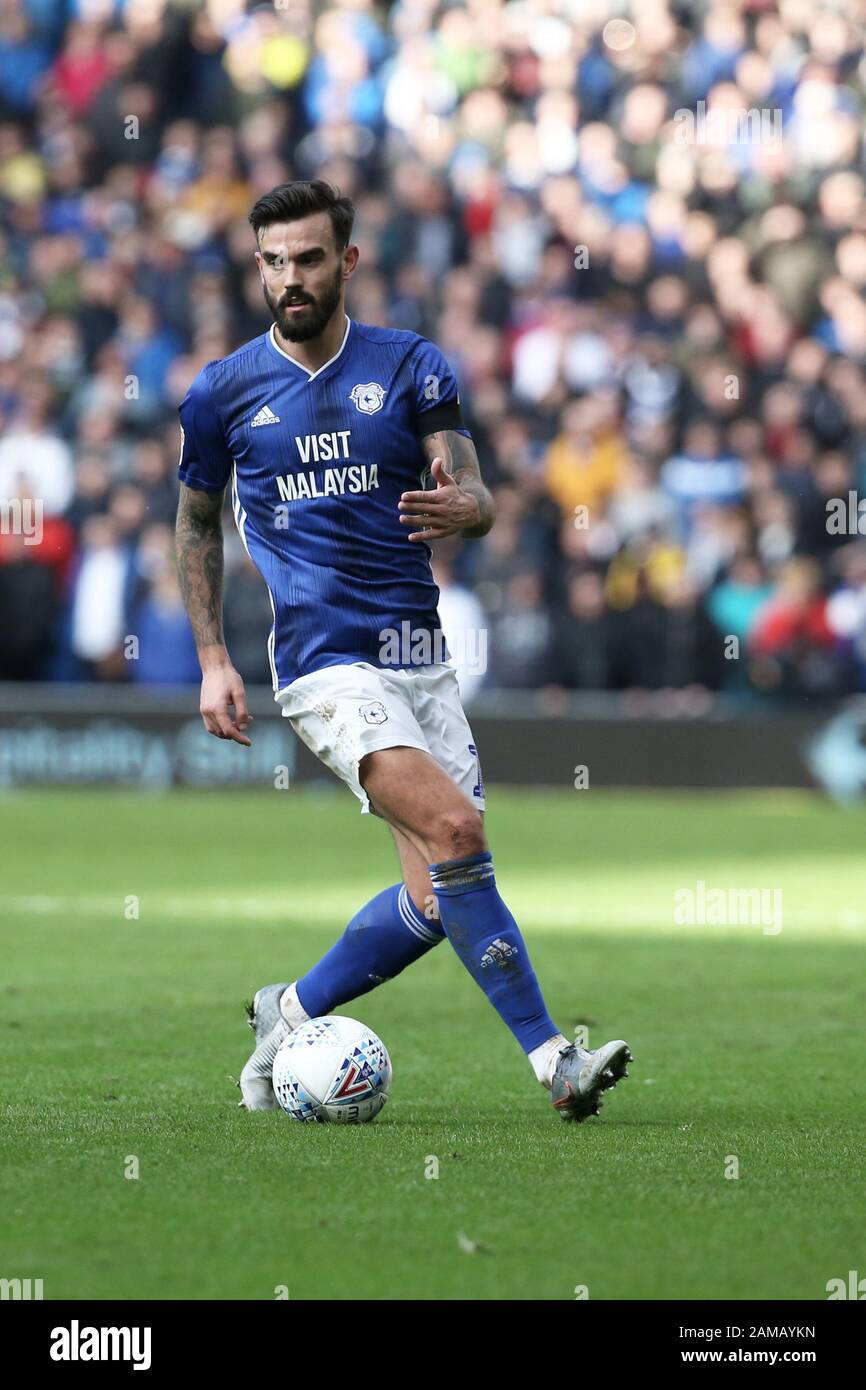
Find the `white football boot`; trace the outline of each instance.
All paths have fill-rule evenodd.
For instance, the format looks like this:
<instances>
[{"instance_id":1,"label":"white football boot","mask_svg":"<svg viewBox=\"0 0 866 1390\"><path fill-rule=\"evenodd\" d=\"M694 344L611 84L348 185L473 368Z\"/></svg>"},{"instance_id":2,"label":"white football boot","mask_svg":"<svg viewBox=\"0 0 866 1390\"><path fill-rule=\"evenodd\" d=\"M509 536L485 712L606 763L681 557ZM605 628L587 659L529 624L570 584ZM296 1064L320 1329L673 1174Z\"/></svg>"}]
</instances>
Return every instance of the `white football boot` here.
<instances>
[{"instance_id":1,"label":"white football boot","mask_svg":"<svg viewBox=\"0 0 866 1390\"><path fill-rule=\"evenodd\" d=\"M599 1112L602 1104L602 1094L628 1074L627 1067L632 1058L628 1044L621 1039L607 1042L595 1051L588 1051L575 1044L569 1044L560 1051L551 1085L551 1103L564 1119L579 1122Z\"/></svg>"},{"instance_id":2,"label":"white football boot","mask_svg":"<svg viewBox=\"0 0 866 1390\"><path fill-rule=\"evenodd\" d=\"M238 1105L247 1110L269 1110L278 1107L272 1084L273 1063L279 1046L292 1030L280 1012L280 1001L289 984L282 983L263 987L256 994L251 1004L247 1005L248 1023L255 1033L256 1045L241 1073L239 1082L242 1098Z\"/></svg>"}]
</instances>

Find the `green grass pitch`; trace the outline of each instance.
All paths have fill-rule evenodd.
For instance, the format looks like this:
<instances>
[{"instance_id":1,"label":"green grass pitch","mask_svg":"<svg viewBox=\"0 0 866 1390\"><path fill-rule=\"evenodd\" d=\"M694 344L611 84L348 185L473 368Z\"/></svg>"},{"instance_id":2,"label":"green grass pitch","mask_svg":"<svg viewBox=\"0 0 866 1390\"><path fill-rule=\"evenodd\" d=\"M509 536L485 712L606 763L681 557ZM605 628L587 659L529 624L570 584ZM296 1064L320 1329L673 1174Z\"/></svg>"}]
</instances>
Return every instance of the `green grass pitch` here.
<instances>
[{"instance_id":1,"label":"green grass pitch","mask_svg":"<svg viewBox=\"0 0 866 1390\"><path fill-rule=\"evenodd\" d=\"M588 1022L590 1046L624 1035L636 1054L630 1077L609 1097L599 1118L575 1127L558 1119L514 1042L445 943L398 979L344 1009L382 1033L395 1064L391 1099L375 1123L363 1127L297 1126L278 1113L244 1114L232 1083L250 1048L241 1005L261 984L301 974L329 945L360 903L397 876L389 835L343 792L177 793L162 799L116 792L9 792L0 797L0 1004L3 1115L0 1124L0 1277L43 1278L45 1298L272 1299L285 1287L290 1299L571 1299L585 1286L591 1299L826 1299L826 1281L864 1267L864 996L866 992L866 812L838 810L807 794L706 795L520 792L493 788L487 822L501 891L520 922L552 1012L565 1032ZM675 925L673 894L702 880L708 887L782 889L784 927Z\"/></svg>"}]
</instances>

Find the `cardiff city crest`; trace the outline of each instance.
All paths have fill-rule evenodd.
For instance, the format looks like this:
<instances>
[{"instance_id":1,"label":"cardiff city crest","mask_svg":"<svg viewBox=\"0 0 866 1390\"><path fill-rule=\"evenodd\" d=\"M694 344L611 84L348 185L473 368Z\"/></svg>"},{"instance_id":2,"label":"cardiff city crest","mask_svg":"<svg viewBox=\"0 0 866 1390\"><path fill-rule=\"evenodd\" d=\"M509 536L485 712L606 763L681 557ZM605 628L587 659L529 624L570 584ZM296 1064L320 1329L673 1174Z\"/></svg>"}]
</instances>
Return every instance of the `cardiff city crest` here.
<instances>
[{"instance_id":1,"label":"cardiff city crest","mask_svg":"<svg viewBox=\"0 0 866 1390\"><path fill-rule=\"evenodd\" d=\"M376 412L382 408L385 394L385 390L379 383L371 382L357 385L353 388L350 397L357 409L363 413L371 414Z\"/></svg>"},{"instance_id":2,"label":"cardiff city crest","mask_svg":"<svg viewBox=\"0 0 866 1390\"><path fill-rule=\"evenodd\" d=\"M383 703L380 701L371 701L359 707L359 713L368 724L378 725L387 721L388 715Z\"/></svg>"}]
</instances>

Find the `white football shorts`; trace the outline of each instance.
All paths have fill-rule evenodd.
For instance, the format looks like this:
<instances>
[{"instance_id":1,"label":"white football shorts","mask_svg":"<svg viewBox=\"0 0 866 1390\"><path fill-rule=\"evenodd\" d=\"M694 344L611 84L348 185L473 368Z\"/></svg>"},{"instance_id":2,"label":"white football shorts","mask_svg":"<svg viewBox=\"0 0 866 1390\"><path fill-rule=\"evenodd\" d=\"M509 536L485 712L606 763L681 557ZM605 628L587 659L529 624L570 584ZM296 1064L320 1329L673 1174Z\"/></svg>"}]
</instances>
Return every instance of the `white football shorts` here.
<instances>
[{"instance_id":1,"label":"white football shorts","mask_svg":"<svg viewBox=\"0 0 866 1390\"><path fill-rule=\"evenodd\" d=\"M375 813L358 778L359 764L367 753L400 745L421 749L429 753L480 811L486 808L480 765L472 733L461 703L456 672L449 664L436 664L405 669L376 667L363 661L327 667L299 678L275 696L300 739L359 797L362 813Z\"/></svg>"}]
</instances>

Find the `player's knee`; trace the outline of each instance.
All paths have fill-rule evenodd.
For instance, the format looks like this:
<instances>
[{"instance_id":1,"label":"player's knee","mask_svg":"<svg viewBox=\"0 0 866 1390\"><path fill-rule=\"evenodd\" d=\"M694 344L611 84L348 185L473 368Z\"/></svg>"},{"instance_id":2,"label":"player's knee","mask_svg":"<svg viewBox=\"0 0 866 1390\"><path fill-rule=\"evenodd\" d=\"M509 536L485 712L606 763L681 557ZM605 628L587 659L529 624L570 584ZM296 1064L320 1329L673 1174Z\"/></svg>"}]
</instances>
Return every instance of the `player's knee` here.
<instances>
[{"instance_id":1,"label":"player's knee","mask_svg":"<svg viewBox=\"0 0 866 1390\"><path fill-rule=\"evenodd\" d=\"M471 806L456 806L445 808L434 817L429 837L431 852L437 863L445 860L469 857L483 852L487 848L481 814Z\"/></svg>"}]
</instances>

